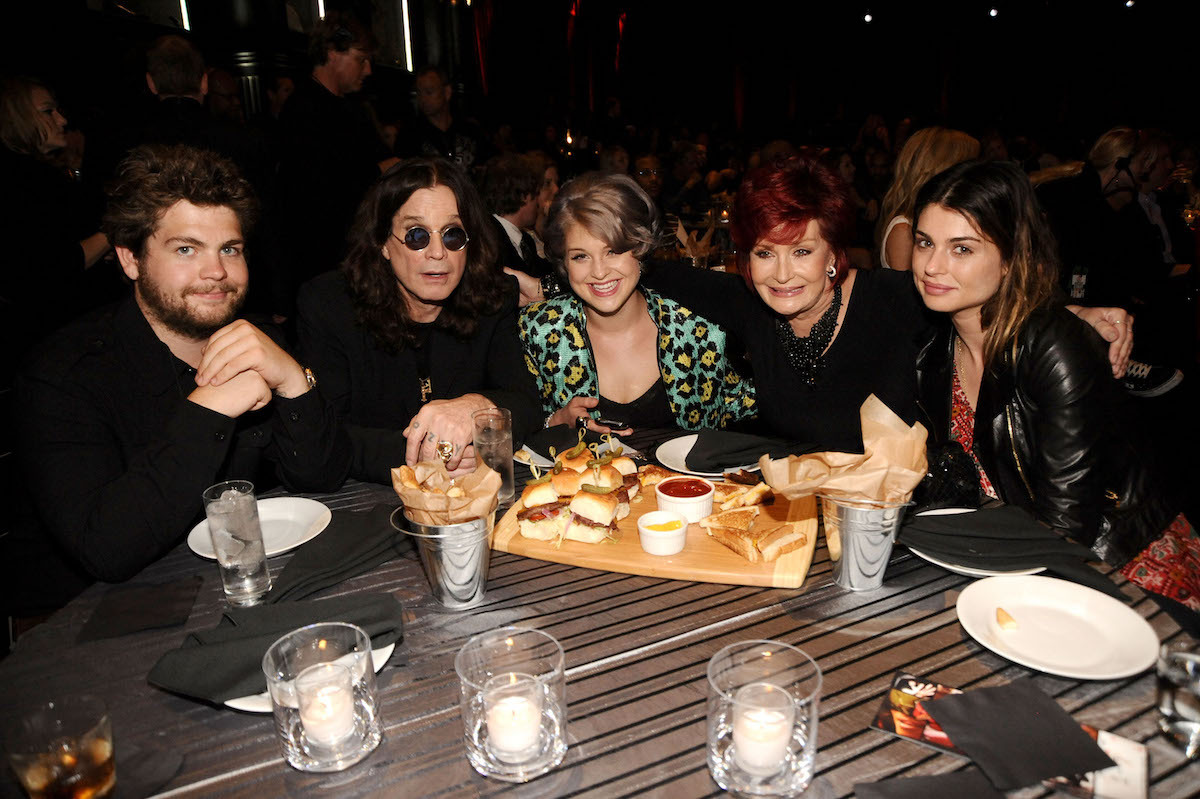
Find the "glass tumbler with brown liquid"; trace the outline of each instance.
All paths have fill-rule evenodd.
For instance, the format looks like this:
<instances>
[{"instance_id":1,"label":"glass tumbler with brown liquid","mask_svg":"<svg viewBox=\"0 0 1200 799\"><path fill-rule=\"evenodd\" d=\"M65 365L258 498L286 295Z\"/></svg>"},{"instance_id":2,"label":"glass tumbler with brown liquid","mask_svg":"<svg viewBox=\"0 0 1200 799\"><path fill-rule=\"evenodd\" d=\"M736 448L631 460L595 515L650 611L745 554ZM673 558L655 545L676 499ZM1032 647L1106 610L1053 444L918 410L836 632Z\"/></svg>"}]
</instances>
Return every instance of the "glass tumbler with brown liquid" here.
<instances>
[{"instance_id":1,"label":"glass tumbler with brown liquid","mask_svg":"<svg viewBox=\"0 0 1200 799\"><path fill-rule=\"evenodd\" d=\"M32 799L90 799L107 796L115 784L114 754L111 724L104 703L95 697L79 696L48 702L26 713L8 733L6 741L10 763L19 780Z\"/></svg>"}]
</instances>

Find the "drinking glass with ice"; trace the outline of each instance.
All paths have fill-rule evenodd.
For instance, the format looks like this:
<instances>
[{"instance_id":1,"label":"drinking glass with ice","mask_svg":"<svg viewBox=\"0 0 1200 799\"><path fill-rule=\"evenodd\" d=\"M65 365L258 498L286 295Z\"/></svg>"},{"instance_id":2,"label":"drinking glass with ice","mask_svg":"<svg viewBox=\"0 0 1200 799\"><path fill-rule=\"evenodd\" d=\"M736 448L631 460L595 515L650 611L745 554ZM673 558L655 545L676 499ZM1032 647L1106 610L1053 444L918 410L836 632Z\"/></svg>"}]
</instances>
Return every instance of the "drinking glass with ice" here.
<instances>
[{"instance_id":1,"label":"drinking glass with ice","mask_svg":"<svg viewBox=\"0 0 1200 799\"><path fill-rule=\"evenodd\" d=\"M257 604L270 590L271 586L253 484L248 481L227 481L210 487L203 492L203 497L210 535L218 563L226 598L233 606L247 606Z\"/></svg>"}]
</instances>

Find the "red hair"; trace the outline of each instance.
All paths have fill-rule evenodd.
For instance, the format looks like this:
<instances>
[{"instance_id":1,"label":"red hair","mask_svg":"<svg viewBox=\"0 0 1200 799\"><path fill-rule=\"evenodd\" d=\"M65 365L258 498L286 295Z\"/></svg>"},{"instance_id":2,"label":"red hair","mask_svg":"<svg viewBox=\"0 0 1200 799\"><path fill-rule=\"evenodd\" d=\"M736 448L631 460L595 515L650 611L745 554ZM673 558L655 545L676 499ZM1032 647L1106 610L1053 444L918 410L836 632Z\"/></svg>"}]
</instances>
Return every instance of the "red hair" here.
<instances>
[{"instance_id":1,"label":"red hair","mask_svg":"<svg viewBox=\"0 0 1200 799\"><path fill-rule=\"evenodd\" d=\"M855 210L848 187L837 172L822 164L813 154L802 155L751 170L741 183L734 201L731 225L731 237L737 252L738 269L749 285L751 281L749 266L750 251L758 242L766 240L778 243L787 243L801 240L810 221L819 223L821 236L834 252L836 273L834 283L841 283L849 267L848 250L855 234Z\"/></svg>"}]
</instances>

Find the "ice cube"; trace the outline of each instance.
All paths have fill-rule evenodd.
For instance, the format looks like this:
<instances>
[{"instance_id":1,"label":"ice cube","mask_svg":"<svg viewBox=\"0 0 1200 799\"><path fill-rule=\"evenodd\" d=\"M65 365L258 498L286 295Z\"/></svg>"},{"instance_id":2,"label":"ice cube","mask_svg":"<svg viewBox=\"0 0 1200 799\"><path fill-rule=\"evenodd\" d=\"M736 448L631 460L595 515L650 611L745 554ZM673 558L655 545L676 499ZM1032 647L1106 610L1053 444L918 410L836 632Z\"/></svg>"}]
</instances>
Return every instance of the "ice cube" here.
<instances>
[{"instance_id":1,"label":"ice cube","mask_svg":"<svg viewBox=\"0 0 1200 799\"><path fill-rule=\"evenodd\" d=\"M247 542L235 536L227 528L217 528L212 531L212 539L215 551L223 563L230 564L234 562L242 552Z\"/></svg>"},{"instance_id":2,"label":"ice cube","mask_svg":"<svg viewBox=\"0 0 1200 799\"><path fill-rule=\"evenodd\" d=\"M219 499L222 501L228 501L233 502L243 496L243 492L230 489L227 489L222 492Z\"/></svg>"}]
</instances>

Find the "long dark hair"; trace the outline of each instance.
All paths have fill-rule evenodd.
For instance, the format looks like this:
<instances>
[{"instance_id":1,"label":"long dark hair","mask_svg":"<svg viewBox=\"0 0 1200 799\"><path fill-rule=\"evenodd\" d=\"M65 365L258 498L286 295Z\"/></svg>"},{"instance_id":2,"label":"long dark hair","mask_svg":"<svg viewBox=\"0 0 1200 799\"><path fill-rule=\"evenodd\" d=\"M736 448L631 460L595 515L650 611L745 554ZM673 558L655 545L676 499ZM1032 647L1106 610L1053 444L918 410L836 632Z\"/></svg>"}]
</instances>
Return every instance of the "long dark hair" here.
<instances>
[{"instance_id":1,"label":"long dark hair","mask_svg":"<svg viewBox=\"0 0 1200 799\"><path fill-rule=\"evenodd\" d=\"M1016 164L1000 161L968 161L949 168L930 179L918 192L912 221L915 230L921 211L929 205L938 205L961 214L998 248L1006 268L999 289L981 307L981 319L984 332L984 361L988 364L1014 340L1031 314L1054 299L1058 273L1057 250L1053 236L1045 222L1028 177Z\"/></svg>"},{"instance_id":2,"label":"long dark hair","mask_svg":"<svg viewBox=\"0 0 1200 799\"><path fill-rule=\"evenodd\" d=\"M462 338L470 337L476 330L479 316L494 313L500 306L507 285L496 266L497 248L493 230L476 189L462 169L447 160L421 158L405 161L389 170L368 192L358 210L349 239L349 251L342 265L360 322L384 349L393 353L415 343L416 331L391 265L380 250L391 234L394 215L417 190L443 186L449 188L456 198L460 219L469 236L466 252L466 267L460 282L444 303L434 325Z\"/></svg>"}]
</instances>

